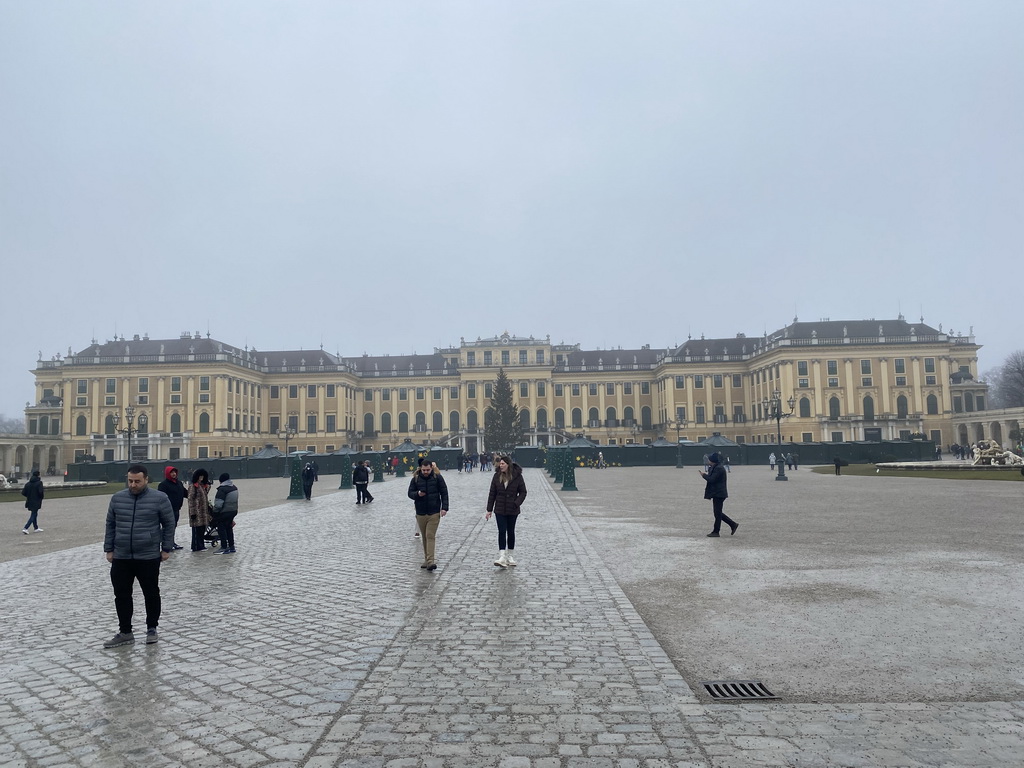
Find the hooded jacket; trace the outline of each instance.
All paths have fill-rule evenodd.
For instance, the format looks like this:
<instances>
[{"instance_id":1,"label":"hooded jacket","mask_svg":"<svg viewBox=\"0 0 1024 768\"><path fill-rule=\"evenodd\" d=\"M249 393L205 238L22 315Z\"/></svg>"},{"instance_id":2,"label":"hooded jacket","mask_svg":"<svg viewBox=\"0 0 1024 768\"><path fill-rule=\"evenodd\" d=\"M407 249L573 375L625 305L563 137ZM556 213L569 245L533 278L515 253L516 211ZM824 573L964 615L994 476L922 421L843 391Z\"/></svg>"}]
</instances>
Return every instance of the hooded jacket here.
<instances>
[{"instance_id":1,"label":"hooded jacket","mask_svg":"<svg viewBox=\"0 0 1024 768\"><path fill-rule=\"evenodd\" d=\"M187 490L184 484L179 480L172 480L170 476L172 472L177 471L177 467L169 466L164 469L165 479L159 485L157 489L167 495L175 513L179 513L182 507L187 494Z\"/></svg>"},{"instance_id":2,"label":"hooded jacket","mask_svg":"<svg viewBox=\"0 0 1024 768\"><path fill-rule=\"evenodd\" d=\"M31 511L36 512L41 509L44 496L44 487L41 479L38 475L34 474L31 478L21 490L21 494L26 497L25 508Z\"/></svg>"},{"instance_id":3,"label":"hooded jacket","mask_svg":"<svg viewBox=\"0 0 1024 768\"><path fill-rule=\"evenodd\" d=\"M522 474L521 466L513 462L509 468L509 480L506 486L502 484L500 471L495 472L491 482L487 505L487 511L499 515L516 515L520 514L520 508L527 495L527 489Z\"/></svg>"},{"instance_id":4,"label":"hooded jacket","mask_svg":"<svg viewBox=\"0 0 1024 768\"><path fill-rule=\"evenodd\" d=\"M113 495L108 506L104 544L104 552L112 552L115 559L150 560L159 558L161 551L171 552L174 546L174 520L173 511L168 497L160 491L148 487L138 494L134 494L128 489L121 490Z\"/></svg>"},{"instance_id":5,"label":"hooded jacket","mask_svg":"<svg viewBox=\"0 0 1024 768\"><path fill-rule=\"evenodd\" d=\"M435 470L431 472L429 476L425 477L419 468L414 473L411 479L407 495L414 500L416 515L423 515L437 514L442 510L449 510L448 490L445 481L439 472ZM427 495L422 497L418 495L421 490Z\"/></svg>"},{"instance_id":6,"label":"hooded jacket","mask_svg":"<svg viewBox=\"0 0 1024 768\"><path fill-rule=\"evenodd\" d=\"M229 479L219 484L216 494L214 504L215 515L221 520L233 518L238 513L238 500L239 496L238 491L232 480Z\"/></svg>"}]
</instances>

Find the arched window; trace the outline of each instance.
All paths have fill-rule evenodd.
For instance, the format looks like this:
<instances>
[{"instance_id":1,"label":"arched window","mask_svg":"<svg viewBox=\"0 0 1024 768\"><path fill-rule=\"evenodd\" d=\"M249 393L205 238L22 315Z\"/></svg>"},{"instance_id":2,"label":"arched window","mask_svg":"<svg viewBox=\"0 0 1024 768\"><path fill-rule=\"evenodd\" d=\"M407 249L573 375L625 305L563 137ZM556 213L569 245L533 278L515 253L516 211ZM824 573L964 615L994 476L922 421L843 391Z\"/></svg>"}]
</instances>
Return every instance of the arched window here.
<instances>
[{"instance_id":1,"label":"arched window","mask_svg":"<svg viewBox=\"0 0 1024 768\"><path fill-rule=\"evenodd\" d=\"M623 418L627 423L627 427L634 419L634 409L630 406L625 406L623 413Z\"/></svg>"},{"instance_id":2,"label":"arched window","mask_svg":"<svg viewBox=\"0 0 1024 768\"><path fill-rule=\"evenodd\" d=\"M210 417L208 413L204 412L200 414L199 421L199 433L210 433Z\"/></svg>"},{"instance_id":3,"label":"arched window","mask_svg":"<svg viewBox=\"0 0 1024 768\"><path fill-rule=\"evenodd\" d=\"M926 408L927 414L932 415L938 415L938 402L937 397L933 394L929 394L926 399Z\"/></svg>"},{"instance_id":4,"label":"arched window","mask_svg":"<svg viewBox=\"0 0 1024 768\"><path fill-rule=\"evenodd\" d=\"M114 419L113 415L107 415L104 421L104 434L109 436L110 435L114 435L115 425Z\"/></svg>"},{"instance_id":5,"label":"arched window","mask_svg":"<svg viewBox=\"0 0 1024 768\"><path fill-rule=\"evenodd\" d=\"M574 408L571 413L571 425L573 429L577 429L582 428L582 412L580 408Z\"/></svg>"},{"instance_id":6,"label":"arched window","mask_svg":"<svg viewBox=\"0 0 1024 768\"><path fill-rule=\"evenodd\" d=\"M908 414L908 402L905 395L899 395L896 402L897 406L897 418L906 418Z\"/></svg>"},{"instance_id":7,"label":"arched window","mask_svg":"<svg viewBox=\"0 0 1024 768\"><path fill-rule=\"evenodd\" d=\"M840 417L840 401L838 397L832 396L829 401L829 418L832 420L838 420Z\"/></svg>"},{"instance_id":8,"label":"arched window","mask_svg":"<svg viewBox=\"0 0 1024 768\"><path fill-rule=\"evenodd\" d=\"M177 413L172 413L170 420L170 431L173 433L182 433L181 422L181 415Z\"/></svg>"},{"instance_id":9,"label":"arched window","mask_svg":"<svg viewBox=\"0 0 1024 768\"><path fill-rule=\"evenodd\" d=\"M801 397L799 404L799 416L805 418L810 417L811 413L811 406L809 398L805 397Z\"/></svg>"},{"instance_id":10,"label":"arched window","mask_svg":"<svg viewBox=\"0 0 1024 768\"><path fill-rule=\"evenodd\" d=\"M652 412L650 406L643 406L641 412L641 427L644 429L652 429Z\"/></svg>"},{"instance_id":11,"label":"arched window","mask_svg":"<svg viewBox=\"0 0 1024 768\"><path fill-rule=\"evenodd\" d=\"M530 419L530 413L528 409L521 409L519 412L520 427L525 430L529 430L531 426Z\"/></svg>"},{"instance_id":12,"label":"arched window","mask_svg":"<svg viewBox=\"0 0 1024 768\"><path fill-rule=\"evenodd\" d=\"M76 420L76 428L75 432L76 436L85 436L87 433L87 418L83 415L79 415Z\"/></svg>"},{"instance_id":13,"label":"arched window","mask_svg":"<svg viewBox=\"0 0 1024 768\"><path fill-rule=\"evenodd\" d=\"M381 431L384 433L388 433L392 432L392 415L389 413L383 413L381 416Z\"/></svg>"},{"instance_id":14,"label":"arched window","mask_svg":"<svg viewBox=\"0 0 1024 768\"><path fill-rule=\"evenodd\" d=\"M590 408L588 412L588 420L589 424L595 425L599 423L600 417L598 408Z\"/></svg>"},{"instance_id":15,"label":"arched window","mask_svg":"<svg viewBox=\"0 0 1024 768\"><path fill-rule=\"evenodd\" d=\"M375 423L374 414L370 413L366 413L364 416L364 422L363 429L364 435L369 436L375 431L374 429Z\"/></svg>"},{"instance_id":16,"label":"arched window","mask_svg":"<svg viewBox=\"0 0 1024 768\"><path fill-rule=\"evenodd\" d=\"M545 408L541 407L537 409L536 420L536 425L538 429L547 429L547 413Z\"/></svg>"},{"instance_id":17,"label":"arched window","mask_svg":"<svg viewBox=\"0 0 1024 768\"><path fill-rule=\"evenodd\" d=\"M460 427L460 416L458 411L452 411L449 416L449 430L453 432L459 431Z\"/></svg>"},{"instance_id":18,"label":"arched window","mask_svg":"<svg viewBox=\"0 0 1024 768\"><path fill-rule=\"evenodd\" d=\"M875 419L875 412L873 398L870 396L865 396L863 400L863 418L868 421L871 421Z\"/></svg>"},{"instance_id":19,"label":"arched window","mask_svg":"<svg viewBox=\"0 0 1024 768\"><path fill-rule=\"evenodd\" d=\"M437 432L443 432L443 414L439 411L435 411L432 415L432 431Z\"/></svg>"},{"instance_id":20,"label":"arched window","mask_svg":"<svg viewBox=\"0 0 1024 768\"><path fill-rule=\"evenodd\" d=\"M606 410L606 418L609 422L614 423L616 419L616 409L613 407L608 407Z\"/></svg>"},{"instance_id":21,"label":"arched window","mask_svg":"<svg viewBox=\"0 0 1024 768\"><path fill-rule=\"evenodd\" d=\"M467 414L467 429L471 431L475 431L479 428L478 419L478 415L476 411L471 409Z\"/></svg>"},{"instance_id":22,"label":"arched window","mask_svg":"<svg viewBox=\"0 0 1024 768\"><path fill-rule=\"evenodd\" d=\"M417 427L426 428L426 416L424 412L417 412L415 416L415 423Z\"/></svg>"},{"instance_id":23,"label":"arched window","mask_svg":"<svg viewBox=\"0 0 1024 768\"><path fill-rule=\"evenodd\" d=\"M403 412L399 414L398 421L398 431L401 433L405 433L409 431L409 416L407 412Z\"/></svg>"},{"instance_id":24,"label":"arched window","mask_svg":"<svg viewBox=\"0 0 1024 768\"><path fill-rule=\"evenodd\" d=\"M564 429L565 426L564 409L560 408L557 408L554 413L554 424L556 428L560 429Z\"/></svg>"}]
</instances>

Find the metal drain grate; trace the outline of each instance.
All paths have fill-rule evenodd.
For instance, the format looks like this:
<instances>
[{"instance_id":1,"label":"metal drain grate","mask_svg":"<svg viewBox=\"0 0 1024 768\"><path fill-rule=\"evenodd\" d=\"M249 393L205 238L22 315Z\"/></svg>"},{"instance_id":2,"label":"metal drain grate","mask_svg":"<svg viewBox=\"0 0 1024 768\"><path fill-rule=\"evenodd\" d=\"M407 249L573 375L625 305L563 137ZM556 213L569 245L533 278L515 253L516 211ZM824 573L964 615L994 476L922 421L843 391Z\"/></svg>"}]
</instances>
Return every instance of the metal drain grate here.
<instances>
[{"instance_id":1,"label":"metal drain grate","mask_svg":"<svg viewBox=\"0 0 1024 768\"><path fill-rule=\"evenodd\" d=\"M759 680L720 680L718 681L705 681L701 683L713 700L752 700L776 699L780 698L774 694Z\"/></svg>"}]
</instances>

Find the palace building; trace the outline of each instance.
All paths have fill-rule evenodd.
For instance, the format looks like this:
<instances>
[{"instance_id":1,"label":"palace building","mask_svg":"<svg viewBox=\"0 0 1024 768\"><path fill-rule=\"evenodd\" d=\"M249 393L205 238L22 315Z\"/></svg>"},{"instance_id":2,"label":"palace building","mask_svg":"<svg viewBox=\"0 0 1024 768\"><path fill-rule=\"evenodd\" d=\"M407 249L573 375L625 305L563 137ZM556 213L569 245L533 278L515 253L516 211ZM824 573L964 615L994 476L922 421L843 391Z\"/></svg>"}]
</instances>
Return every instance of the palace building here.
<instances>
[{"instance_id":1,"label":"palace building","mask_svg":"<svg viewBox=\"0 0 1024 768\"><path fill-rule=\"evenodd\" d=\"M674 349L596 349L506 334L435 349L432 354L343 357L319 349L261 351L187 333L176 339L120 338L36 363L36 403L25 410L30 437L59 439L59 450L39 459L57 467L88 455L98 460L160 460L251 455L267 445L328 453L345 446L363 450L392 448L407 439L419 444L461 446L471 453L487 449L482 437L495 378L501 367L511 381L528 444L557 444L580 433L603 445L652 442L658 438L697 440L718 433L737 442L774 443L778 426L767 401L781 399L786 416L781 423L783 442L880 440L924 435L943 446L955 441L954 416L985 410L986 386L976 380L978 344L971 335L954 334L900 318L892 320L795 322L765 336L689 340ZM130 406L134 434L125 434Z\"/></svg>"}]
</instances>

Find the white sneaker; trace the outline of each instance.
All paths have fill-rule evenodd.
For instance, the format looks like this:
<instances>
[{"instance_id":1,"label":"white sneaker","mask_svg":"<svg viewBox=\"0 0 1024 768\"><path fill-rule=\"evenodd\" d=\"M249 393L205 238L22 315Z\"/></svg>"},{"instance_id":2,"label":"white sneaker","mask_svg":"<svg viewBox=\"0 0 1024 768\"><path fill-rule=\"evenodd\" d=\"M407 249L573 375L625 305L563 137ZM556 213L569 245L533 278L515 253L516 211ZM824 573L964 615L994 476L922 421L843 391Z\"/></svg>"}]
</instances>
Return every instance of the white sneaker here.
<instances>
[{"instance_id":1,"label":"white sneaker","mask_svg":"<svg viewBox=\"0 0 1024 768\"><path fill-rule=\"evenodd\" d=\"M511 551L508 551L505 556L505 561L507 566L513 567L517 565L516 561L513 558Z\"/></svg>"},{"instance_id":2,"label":"white sneaker","mask_svg":"<svg viewBox=\"0 0 1024 768\"><path fill-rule=\"evenodd\" d=\"M28 535L30 535L30 531L31 532L29 528L24 528L23 530L23 534Z\"/></svg>"},{"instance_id":3,"label":"white sneaker","mask_svg":"<svg viewBox=\"0 0 1024 768\"><path fill-rule=\"evenodd\" d=\"M43 532L43 529L41 528L36 528L35 531L38 532Z\"/></svg>"},{"instance_id":4,"label":"white sneaker","mask_svg":"<svg viewBox=\"0 0 1024 768\"><path fill-rule=\"evenodd\" d=\"M501 550L498 557L494 562L494 565L502 568L506 568L508 564L507 561L506 550Z\"/></svg>"}]
</instances>

